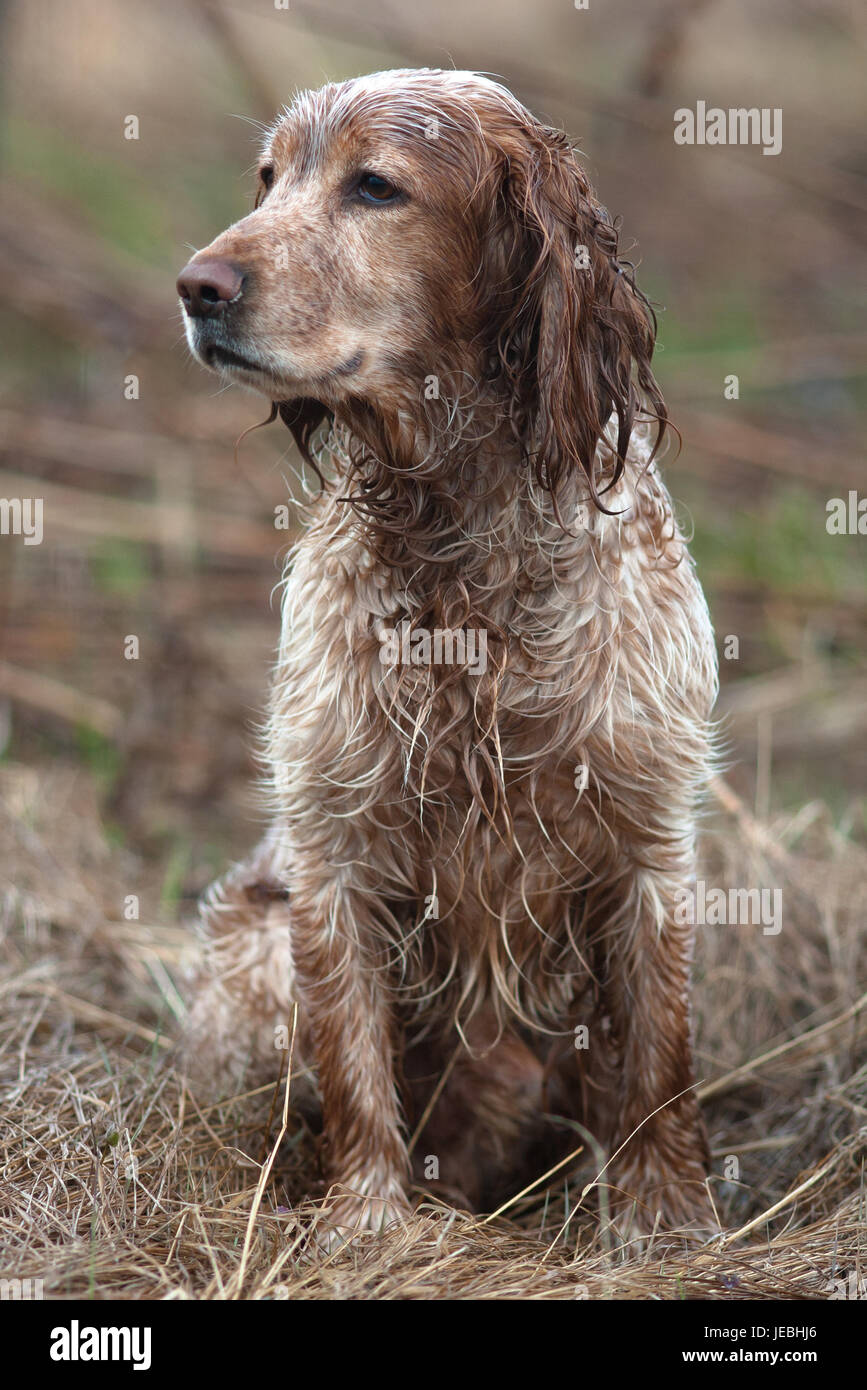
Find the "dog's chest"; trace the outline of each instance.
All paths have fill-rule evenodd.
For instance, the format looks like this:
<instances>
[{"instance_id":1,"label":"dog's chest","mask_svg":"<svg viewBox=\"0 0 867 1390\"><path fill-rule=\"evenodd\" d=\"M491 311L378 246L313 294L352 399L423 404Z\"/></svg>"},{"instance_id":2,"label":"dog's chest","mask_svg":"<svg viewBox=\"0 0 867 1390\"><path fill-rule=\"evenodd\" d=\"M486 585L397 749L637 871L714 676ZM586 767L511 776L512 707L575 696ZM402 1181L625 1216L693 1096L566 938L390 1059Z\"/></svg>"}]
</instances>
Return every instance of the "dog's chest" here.
<instances>
[{"instance_id":1,"label":"dog's chest","mask_svg":"<svg viewBox=\"0 0 867 1390\"><path fill-rule=\"evenodd\" d=\"M688 582L684 569L656 566L645 545L630 544L624 529L607 522L588 535L545 537L535 546L492 548L474 588L464 571L393 569L379 562L351 531L339 525L315 525L300 544L286 583L280 659L273 697L268 750L281 803L289 820L302 814L375 825L453 848L455 835L496 821L508 841L522 822L542 822L546 833L557 838L576 801L584 744L600 726L609 734L621 709L633 725L642 708L642 687L658 668L674 676L678 623L683 624L683 598L666 605L663 585Z\"/></svg>"},{"instance_id":2,"label":"dog's chest","mask_svg":"<svg viewBox=\"0 0 867 1390\"><path fill-rule=\"evenodd\" d=\"M313 710L318 707L323 743L332 744L335 725L342 721L346 737L357 723L374 730L405 756L426 748L447 725L453 741L463 729L477 743L496 735L503 755L503 739L520 738L525 747L533 742L530 728L568 692L577 660L583 659L587 686L594 667L607 665L603 648L612 636L596 594L583 593L571 575L559 575L547 586L510 582L475 593L457 576L437 588L436 575L409 594L402 575L379 566L358 545L326 546L314 538L300 549L286 587L277 698L291 724L302 709L312 716L304 721L305 738L317 738Z\"/></svg>"},{"instance_id":3,"label":"dog's chest","mask_svg":"<svg viewBox=\"0 0 867 1390\"><path fill-rule=\"evenodd\" d=\"M386 840L404 860L437 865L448 896L486 896L517 876L542 826L568 859L576 840L575 811L582 735L603 713L615 640L606 616L610 609L579 588L582 570L563 565L547 587L531 575L522 588L519 575L485 595L485 605L460 602L459 585L425 606L423 591L408 596L402 578L376 564L360 547L313 533L302 542L286 586L282 650L274 693L268 750L283 814L303 838L316 823L347 844L346 854L375 856ZM550 893L549 879L542 884L519 883L516 893ZM563 882L569 863L556 863L550 873Z\"/></svg>"}]
</instances>

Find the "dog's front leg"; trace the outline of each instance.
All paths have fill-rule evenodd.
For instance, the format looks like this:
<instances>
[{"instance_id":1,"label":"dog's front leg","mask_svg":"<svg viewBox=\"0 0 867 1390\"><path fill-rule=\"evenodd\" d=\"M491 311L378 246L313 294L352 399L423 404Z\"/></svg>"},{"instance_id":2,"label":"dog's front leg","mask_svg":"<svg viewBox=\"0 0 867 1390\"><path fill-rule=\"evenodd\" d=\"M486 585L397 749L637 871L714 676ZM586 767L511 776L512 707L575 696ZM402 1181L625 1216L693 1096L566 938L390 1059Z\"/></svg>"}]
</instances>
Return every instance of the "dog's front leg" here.
<instances>
[{"instance_id":1,"label":"dog's front leg","mask_svg":"<svg viewBox=\"0 0 867 1390\"><path fill-rule=\"evenodd\" d=\"M658 1223L662 1229L713 1229L714 1218L705 1183L709 1160L707 1141L694 1086L689 995L693 926L679 921L675 907L678 882L688 883L691 866L685 859L679 873L662 873L636 868L627 879L626 902L607 936L603 977L603 1006L610 1023L621 1072L611 1144L613 1158L606 1176L611 1184L612 1206L626 1217L625 1233L647 1235Z\"/></svg>"},{"instance_id":2,"label":"dog's front leg","mask_svg":"<svg viewBox=\"0 0 867 1390\"><path fill-rule=\"evenodd\" d=\"M293 880L292 949L300 998L311 1030L322 1105L328 1169L332 1184L327 1221L344 1236L361 1229L379 1229L410 1212L406 1191L409 1165L396 1090L394 1061L395 1043L392 1004L371 895L343 883L322 884L308 871Z\"/></svg>"}]
</instances>

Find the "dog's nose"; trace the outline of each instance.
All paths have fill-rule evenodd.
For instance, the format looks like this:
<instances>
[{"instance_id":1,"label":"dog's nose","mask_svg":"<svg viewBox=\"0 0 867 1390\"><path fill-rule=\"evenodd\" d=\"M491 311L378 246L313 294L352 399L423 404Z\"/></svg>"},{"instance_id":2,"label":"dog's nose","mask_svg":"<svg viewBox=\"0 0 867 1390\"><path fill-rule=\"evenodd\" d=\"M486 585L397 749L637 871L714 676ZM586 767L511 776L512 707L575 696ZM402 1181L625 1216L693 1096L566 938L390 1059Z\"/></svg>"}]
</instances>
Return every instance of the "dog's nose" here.
<instances>
[{"instance_id":1,"label":"dog's nose","mask_svg":"<svg viewBox=\"0 0 867 1390\"><path fill-rule=\"evenodd\" d=\"M244 281L244 275L238 267L229 262L217 259L206 259L198 262L194 257L182 271L177 281L177 290L186 311L192 317L208 317L222 312L228 304L240 297Z\"/></svg>"}]
</instances>

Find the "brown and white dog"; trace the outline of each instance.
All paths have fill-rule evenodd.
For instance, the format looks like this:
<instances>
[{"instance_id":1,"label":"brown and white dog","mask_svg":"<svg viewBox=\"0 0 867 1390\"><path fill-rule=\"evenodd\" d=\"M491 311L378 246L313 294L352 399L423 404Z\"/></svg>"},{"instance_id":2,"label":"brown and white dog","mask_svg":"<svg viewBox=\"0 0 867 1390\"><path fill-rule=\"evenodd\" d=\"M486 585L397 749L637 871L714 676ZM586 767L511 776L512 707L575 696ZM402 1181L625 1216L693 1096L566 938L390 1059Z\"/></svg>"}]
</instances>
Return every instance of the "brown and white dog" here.
<instances>
[{"instance_id":1,"label":"brown and white dog","mask_svg":"<svg viewBox=\"0 0 867 1390\"><path fill-rule=\"evenodd\" d=\"M421 1145L458 1201L485 1202L494 1182L515 1181L551 1108L589 1128L613 1156L601 1179L632 1230L712 1224L705 1180L707 1148L693 1087L689 983L693 930L675 909L694 872L696 809L712 768L716 656L706 605L654 460L668 420L650 365L656 322L567 138L538 122L503 86L470 72L401 69L301 94L265 138L256 209L194 256L178 280L190 348L200 362L270 398L322 479L285 575L282 636L266 742L276 819L254 858L213 889L203 907L205 958L191 1010L188 1052L201 1066L278 1070L273 1029L299 1012L296 1050L315 1070L332 1184L330 1218L339 1230L379 1226L408 1212L408 1134L446 1070Z\"/></svg>"}]
</instances>

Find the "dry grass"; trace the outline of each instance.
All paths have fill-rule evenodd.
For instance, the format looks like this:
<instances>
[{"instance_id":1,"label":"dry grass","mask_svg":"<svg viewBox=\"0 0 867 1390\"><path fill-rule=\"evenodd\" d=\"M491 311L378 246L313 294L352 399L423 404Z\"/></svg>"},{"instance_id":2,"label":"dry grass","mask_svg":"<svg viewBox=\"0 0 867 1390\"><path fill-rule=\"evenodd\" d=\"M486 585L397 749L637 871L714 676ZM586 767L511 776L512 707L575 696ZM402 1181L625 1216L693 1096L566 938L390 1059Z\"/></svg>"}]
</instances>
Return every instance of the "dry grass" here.
<instances>
[{"instance_id":1,"label":"dry grass","mask_svg":"<svg viewBox=\"0 0 867 1390\"><path fill-rule=\"evenodd\" d=\"M783 888L784 930L775 938L754 927L702 929L698 964L699 1058L716 1171L722 1176L727 1155L738 1158L739 1180L712 1179L725 1234L710 1246L681 1254L619 1251L595 1216L595 1192L580 1197L596 1173L583 1156L492 1221L451 1212L427 1200L412 1226L327 1256L305 1237L317 1208L302 1198L318 1178L315 1138L291 1117L280 1143L284 1092L232 1097L206 1109L183 1087L171 1058L182 1008L178 985L191 949L185 926L123 920L123 899L134 890L148 897L147 871L132 855L108 849L87 775L58 766L46 774L6 763L0 770L0 849L3 867L2 1066L2 1277L43 1278L46 1297L254 1299L559 1298L824 1298L832 1280L867 1274L864 1167L867 1150L867 1012L858 970L867 881L864 851L816 804L786 822L760 828L733 801L705 837L705 873L711 883Z\"/></svg>"}]
</instances>

